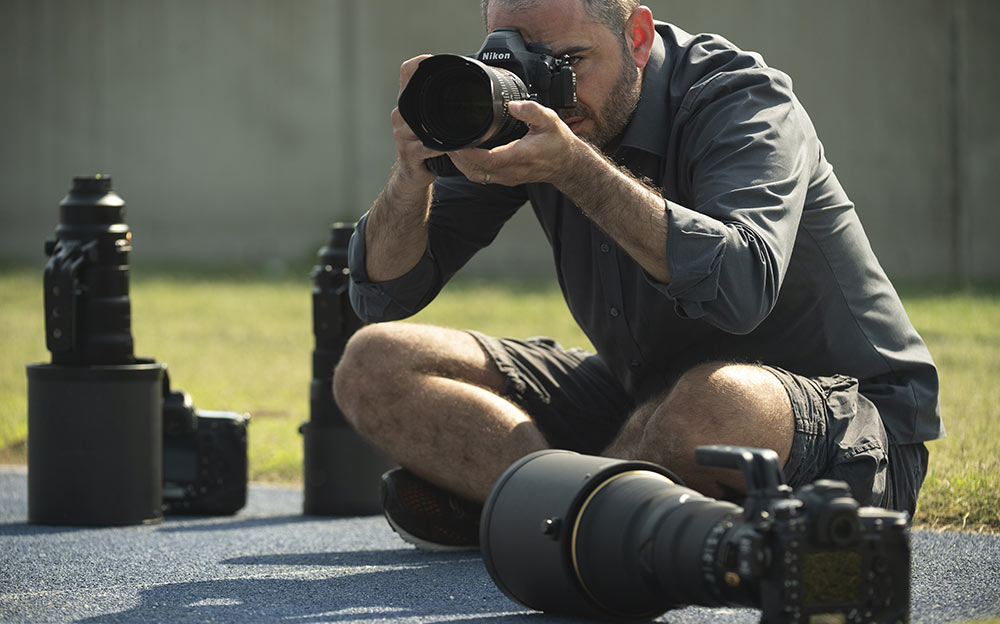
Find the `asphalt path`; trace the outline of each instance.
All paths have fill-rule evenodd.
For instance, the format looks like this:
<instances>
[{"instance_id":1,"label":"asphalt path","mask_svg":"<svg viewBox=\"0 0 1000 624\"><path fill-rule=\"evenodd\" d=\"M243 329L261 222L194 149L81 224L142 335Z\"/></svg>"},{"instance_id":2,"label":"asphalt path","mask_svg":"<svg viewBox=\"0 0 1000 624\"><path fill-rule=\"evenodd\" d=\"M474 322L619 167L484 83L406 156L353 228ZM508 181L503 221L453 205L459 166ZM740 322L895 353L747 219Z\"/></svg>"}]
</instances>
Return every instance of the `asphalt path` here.
<instances>
[{"instance_id":1,"label":"asphalt path","mask_svg":"<svg viewBox=\"0 0 1000 624\"><path fill-rule=\"evenodd\" d=\"M23 467L0 467L0 622L283 622L294 623L339 622L566 622L571 620L531 612L506 598L493 584L478 554L431 554L415 550L398 539L381 517L329 518L302 515L302 490L251 484L248 505L232 518L170 517L158 525L106 528L51 527L27 524L27 478ZM913 531L912 536L912 621L920 623L957 622L1000 616L1000 536L950 532ZM692 607L666 612L658 622L757 623L760 613L751 609L714 609Z\"/></svg>"}]
</instances>

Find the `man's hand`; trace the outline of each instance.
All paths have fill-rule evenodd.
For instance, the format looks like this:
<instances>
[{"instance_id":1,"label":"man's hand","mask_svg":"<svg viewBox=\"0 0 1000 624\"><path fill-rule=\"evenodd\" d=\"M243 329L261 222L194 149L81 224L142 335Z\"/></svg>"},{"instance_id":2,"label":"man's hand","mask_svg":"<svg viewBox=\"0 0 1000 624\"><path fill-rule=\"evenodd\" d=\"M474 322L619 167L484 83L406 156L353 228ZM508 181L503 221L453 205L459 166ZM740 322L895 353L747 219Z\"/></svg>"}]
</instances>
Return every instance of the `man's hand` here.
<instances>
[{"instance_id":1,"label":"man's hand","mask_svg":"<svg viewBox=\"0 0 1000 624\"><path fill-rule=\"evenodd\" d=\"M402 118L398 108L394 108L391 114L394 138L397 146L398 161L394 176L408 186L425 187L433 183L436 176L425 166L424 161L429 158L442 155L441 153L425 147ZM397 95L402 93L421 61L431 55L420 55L404 62L400 68L399 91Z\"/></svg>"},{"instance_id":2,"label":"man's hand","mask_svg":"<svg viewBox=\"0 0 1000 624\"><path fill-rule=\"evenodd\" d=\"M424 160L441 154L425 147L401 117L398 108L394 108L391 116L398 157L387 184L369 211L366 231L366 269L370 280L377 282L397 278L412 268L422 258L427 242L427 225L431 193L430 188L436 177L424 164ZM422 55L403 62L400 69L400 94L409 81L420 62L429 55Z\"/></svg>"},{"instance_id":3,"label":"man's hand","mask_svg":"<svg viewBox=\"0 0 1000 624\"><path fill-rule=\"evenodd\" d=\"M511 115L529 125L530 129L527 135L510 143L488 150L470 148L448 153L454 164L471 181L482 183L496 183L512 186L534 182L548 182L559 186L573 166L572 157L587 147L552 110L532 101L512 101L507 106Z\"/></svg>"}]
</instances>

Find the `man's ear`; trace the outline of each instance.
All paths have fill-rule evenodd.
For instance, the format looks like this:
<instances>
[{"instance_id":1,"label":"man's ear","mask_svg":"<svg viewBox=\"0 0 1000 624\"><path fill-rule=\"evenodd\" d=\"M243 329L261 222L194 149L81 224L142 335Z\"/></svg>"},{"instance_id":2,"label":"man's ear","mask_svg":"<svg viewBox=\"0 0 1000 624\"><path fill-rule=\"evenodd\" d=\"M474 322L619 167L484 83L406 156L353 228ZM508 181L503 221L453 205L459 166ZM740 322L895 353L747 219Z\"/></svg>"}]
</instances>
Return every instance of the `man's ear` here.
<instances>
[{"instance_id":1,"label":"man's ear","mask_svg":"<svg viewBox=\"0 0 1000 624\"><path fill-rule=\"evenodd\" d=\"M626 40L637 67L643 68L648 61L653 44L655 32L652 14L649 8L645 6L639 6L632 12L627 21L625 29Z\"/></svg>"}]
</instances>

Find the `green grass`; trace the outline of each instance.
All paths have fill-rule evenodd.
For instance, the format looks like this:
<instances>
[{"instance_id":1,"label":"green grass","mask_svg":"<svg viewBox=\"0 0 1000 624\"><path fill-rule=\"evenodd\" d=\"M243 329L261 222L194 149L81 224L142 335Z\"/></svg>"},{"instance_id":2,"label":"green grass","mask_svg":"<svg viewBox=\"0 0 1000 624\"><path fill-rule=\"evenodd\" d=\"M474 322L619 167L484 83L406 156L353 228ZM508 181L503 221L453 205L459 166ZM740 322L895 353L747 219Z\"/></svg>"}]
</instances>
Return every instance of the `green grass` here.
<instances>
[{"instance_id":1,"label":"green grass","mask_svg":"<svg viewBox=\"0 0 1000 624\"><path fill-rule=\"evenodd\" d=\"M945 439L930 444L930 466L918 507L917 518L929 526L1000 531L1000 288L993 286L943 292L921 290L903 291L904 301L911 319L926 341L939 368L941 387L941 406L948 434Z\"/></svg>"},{"instance_id":2,"label":"green grass","mask_svg":"<svg viewBox=\"0 0 1000 624\"><path fill-rule=\"evenodd\" d=\"M131 289L135 352L168 364L173 384L191 394L197 407L251 413L250 462L252 480L301 482L302 443L296 427L308 418L308 390L311 373L311 282L304 267L296 277L271 278L240 271L208 273L133 270ZM984 286L965 289L902 288L909 316L925 338L941 369L942 407L950 436L931 445L931 465L915 521L919 527L1000 531L1000 347L1000 287ZM586 338L571 319L554 284L507 280L454 282L416 321L478 329L487 333L513 336L550 335L567 346L589 346ZM24 463L26 450L26 363L50 360L44 344L41 268L0 267L0 463Z\"/></svg>"}]
</instances>

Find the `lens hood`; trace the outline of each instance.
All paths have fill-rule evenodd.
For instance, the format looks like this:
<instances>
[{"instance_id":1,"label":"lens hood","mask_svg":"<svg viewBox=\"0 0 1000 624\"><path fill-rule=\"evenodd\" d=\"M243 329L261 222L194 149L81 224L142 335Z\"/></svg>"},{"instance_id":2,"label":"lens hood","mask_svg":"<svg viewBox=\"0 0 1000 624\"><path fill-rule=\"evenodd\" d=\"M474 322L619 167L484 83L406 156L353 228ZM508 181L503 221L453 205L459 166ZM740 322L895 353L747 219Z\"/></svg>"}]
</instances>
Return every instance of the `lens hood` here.
<instances>
[{"instance_id":1,"label":"lens hood","mask_svg":"<svg viewBox=\"0 0 1000 624\"><path fill-rule=\"evenodd\" d=\"M530 608L591 618L608 619L608 610L596 602L580 581L574 560L574 539L580 513L592 494L617 476L631 472L644 472L653 476L663 476L671 483L674 477L664 468L647 462L627 461L584 455L562 450L544 450L527 455L509 467L497 481L485 503L480 525L480 545L486 568L497 586L512 600ZM618 614L619 619L643 621L651 614Z\"/></svg>"},{"instance_id":2,"label":"lens hood","mask_svg":"<svg viewBox=\"0 0 1000 624\"><path fill-rule=\"evenodd\" d=\"M422 61L399 97L398 108L402 117L426 147L440 151L452 151L476 146L489 147L506 143L522 136L527 132L527 125L509 115L507 104L511 101L529 99L527 88L515 74L505 69L490 66L472 58L451 54L439 54Z\"/></svg>"}]
</instances>

